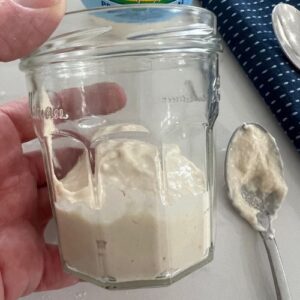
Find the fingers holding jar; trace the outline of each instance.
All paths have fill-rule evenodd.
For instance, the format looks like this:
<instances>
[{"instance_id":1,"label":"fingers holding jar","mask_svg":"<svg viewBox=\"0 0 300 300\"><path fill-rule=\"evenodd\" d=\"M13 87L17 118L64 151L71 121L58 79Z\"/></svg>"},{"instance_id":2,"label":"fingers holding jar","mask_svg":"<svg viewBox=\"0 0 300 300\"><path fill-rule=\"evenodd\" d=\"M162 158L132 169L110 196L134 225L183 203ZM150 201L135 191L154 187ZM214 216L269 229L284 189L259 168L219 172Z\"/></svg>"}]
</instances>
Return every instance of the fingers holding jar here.
<instances>
[{"instance_id":1,"label":"fingers holding jar","mask_svg":"<svg viewBox=\"0 0 300 300\"><path fill-rule=\"evenodd\" d=\"M89 115L107 115L115 112L120 110L125 106L127 101L125 92L123 88L116 83L110 82L104 82L91 85L85 86L81 88L72 88L63 90L58 93L55 93L54 98L54 102L68 114L68 118L72 120Z\"/></svg>"},{"instance_id":2,"label":"fingers holding jar","mask_svg":"<svg viewBox=\"0 0 300 300\"><path fill-rule=\"evenodd\" d=\"M65 0L5 0L0 2L0 61L11 61L30 54L34 50L47 40L61 20L65 12Z\"/></svg>"}]
</instances>

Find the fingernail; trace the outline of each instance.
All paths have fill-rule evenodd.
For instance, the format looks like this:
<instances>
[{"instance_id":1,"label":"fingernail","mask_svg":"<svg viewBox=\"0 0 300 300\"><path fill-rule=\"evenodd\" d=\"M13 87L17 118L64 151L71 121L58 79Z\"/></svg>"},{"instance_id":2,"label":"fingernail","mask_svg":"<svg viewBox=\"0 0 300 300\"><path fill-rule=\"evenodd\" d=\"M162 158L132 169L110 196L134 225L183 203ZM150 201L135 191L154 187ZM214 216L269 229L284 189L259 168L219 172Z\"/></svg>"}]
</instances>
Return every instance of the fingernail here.
<instances>
[{"instance_id":1,"label":"fingernail","mask_svg":"<svg viewBox=\"0 0 300 300\"><path fill-rule=\"evenodd\" d=\"M62 1L60 0L12 0L16 3L21 6L29 8L37 9L41 8L45 8L54 6L60 2Z\"/></svg>"}]
</instances>

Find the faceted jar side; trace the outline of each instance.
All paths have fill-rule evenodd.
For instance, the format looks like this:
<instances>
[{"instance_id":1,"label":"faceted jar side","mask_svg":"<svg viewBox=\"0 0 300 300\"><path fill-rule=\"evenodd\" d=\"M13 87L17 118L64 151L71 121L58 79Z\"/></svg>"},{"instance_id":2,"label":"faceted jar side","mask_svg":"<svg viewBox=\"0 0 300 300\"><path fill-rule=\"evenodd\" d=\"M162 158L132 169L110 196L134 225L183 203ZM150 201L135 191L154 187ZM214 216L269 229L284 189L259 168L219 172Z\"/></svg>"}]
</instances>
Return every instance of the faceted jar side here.
<instances>
[{"instance_id":1,"label":"faceted jar side","mask_svg":"<svg viewBox=\"0 0 300 300\"><path fill-rule=\"evenodd\" d=\"M53 40L55 47L70 43L79 58L64 62L60 61L40 67L33 72L27 72L31 109L36 131L42 146L54 215L57 224L61 257L66 270L82 278L107 288L131 288L169 284L210 261L213 254L213 196L214 182L213 141L213 126L218 113L218 57L216 52L193 40L175 41L168 30L146 33L146 43L159 37L156 50L145 49L143 32L127 35L131 45L125 52L124 43L120 46L123 51L91 56L80 56L84 49L79 45L85 41L92 42L91 36L100 35L104 42L118 32L105 27L98 28L98 12L93 12L90 26L97 24L96 28L64 35ZM177 20L188 20L189 8L182 8L173 16ZM195 28L185 28L184 32L187 37L190 31L195 32ZM202 29L196 28L197 37ZM127 30L124 25L122 34ZM133 44L137 48L132 52ZM106 11L100 10L100 15Z\"/></svg>"}]
</instances>

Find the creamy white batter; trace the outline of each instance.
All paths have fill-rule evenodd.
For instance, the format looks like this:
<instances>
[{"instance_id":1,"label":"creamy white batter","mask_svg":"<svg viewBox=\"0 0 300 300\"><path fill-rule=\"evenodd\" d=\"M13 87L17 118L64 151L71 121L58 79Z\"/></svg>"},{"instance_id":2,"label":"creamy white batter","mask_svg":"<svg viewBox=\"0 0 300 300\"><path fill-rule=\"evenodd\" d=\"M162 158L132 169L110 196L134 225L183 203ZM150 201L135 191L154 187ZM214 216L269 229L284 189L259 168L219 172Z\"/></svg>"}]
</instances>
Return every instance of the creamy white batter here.
<instances>
[{"instance_id":1,"label":"creamy white batter","mask_svg":"<svg viewBox=\"0 0 300 300\"><path fill-rule=\"evenodd\" d=\"M249 204L243 197L241 192L244 186L250 193L260 193L262 201L267 205L267 201L272 201L272 206L275 212L279 207L287 192L287 188L277 156L277 151L274 151L274 138L256 126L249 124L245 124L242 129L237 132L233 139L228 153L227 166L227 178L229 190L229 196L235 206L246 220L255 228L264 232L265 228L260 225L257 218L259 211L255 206Z\"/></svg>"},{"instance_id":2,"label":"creamy white batter","mask_svg":"<svg viewBox=\"0 0 300 300\"><path fill-rule=\"evenodd\" d=\"M61 248L64 260L69 267L96 278L112 277L119 281L125 281L143 279L152 279L166 272L174 272L186 269L206 258L210 244L210 217L209 202L203 173L190 161L182 155L177 145L164 145L162 150L164 159L163 164L160 156L160 152L155 145L135 139L111 139L98 143L95 149L95 175L92 174L87 153L82 154L73 168L61 181L55 180L56 210ZM93 139L100 140L101 135L117 131L136 130L141 131L140 126L125 124L99 130Z\"/></svg>"}]
</instances>

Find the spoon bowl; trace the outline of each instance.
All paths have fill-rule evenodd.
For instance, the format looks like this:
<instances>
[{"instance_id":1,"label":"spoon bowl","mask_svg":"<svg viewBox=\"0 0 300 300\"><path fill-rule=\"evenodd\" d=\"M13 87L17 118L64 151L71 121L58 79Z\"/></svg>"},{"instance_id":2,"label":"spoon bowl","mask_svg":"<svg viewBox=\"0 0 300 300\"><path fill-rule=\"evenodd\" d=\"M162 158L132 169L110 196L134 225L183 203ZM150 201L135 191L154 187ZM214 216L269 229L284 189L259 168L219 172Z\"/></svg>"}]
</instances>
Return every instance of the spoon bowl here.
<instances>
[{"instance_id":1,"label":"spoon bowl","mask_svg":"<svg viewBox=\"0 0 300 300\"><path fill-rule=\"evenodd\" d=\"M275 140L269 132L260 125L252 123L253 124L244 124L236 129L230 139L226 153L225 164L225 180L229 198L236 209L244 219L246 219L255 230L259 231L266 248L271 268L278 300L291 300L286 278L276 242L272 222L275 217L283 199L285 197L287 189L283 175L283 164L279 150Z\"/></svg>"},{"instance_id":2,"label":"spoon bowl","mask_svg":"<svg viewBox=\"0 0 300 300\"><path fill-rule=\"evenodd\" d=\"M241 200L251 207L256 210L257 214L255 215L257 224L250 222L251 225L256 229L260 231L266 231L271 230L271 222L276 216L284 195L281 193L277 193L276 190L269 193L264 193L259 186L261 186L260 177L256 178L254 177L246 184L242 184L238 192L241 196ZM234 175L230 173L231 168L229 166L232 161L232 154L231 147L235 139L245 131L247 127L252 127L259 131L266 141L271 152L274 158L274 162L279 177L283 180L283 164L279 149L274 139L266 129L260 125L255 123L244 124L236 129L232 135L228 145L225 160L225 177L226 185L230 199L231 199L234 206L240 211L241 215L245 215L243 208L246 206L240 206L236 205L232 190L232 185L230 180Z\"/></svg>"},{"instance_id":3,"label":"spoon bowl","mask_svg":"<svg viewBox=\"0 0 300 300\"><path fill-rule=\"evenodd\" d=\"M274 8L272 14L272 22L274 31L277 38L282 49L286 55L295 66L300 70L300 11L293 6L288 4L282 3L278 3Z\"/></svg>"}]
</instances>

